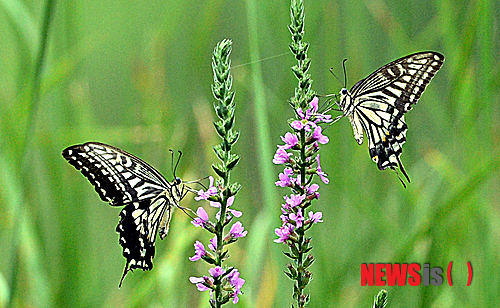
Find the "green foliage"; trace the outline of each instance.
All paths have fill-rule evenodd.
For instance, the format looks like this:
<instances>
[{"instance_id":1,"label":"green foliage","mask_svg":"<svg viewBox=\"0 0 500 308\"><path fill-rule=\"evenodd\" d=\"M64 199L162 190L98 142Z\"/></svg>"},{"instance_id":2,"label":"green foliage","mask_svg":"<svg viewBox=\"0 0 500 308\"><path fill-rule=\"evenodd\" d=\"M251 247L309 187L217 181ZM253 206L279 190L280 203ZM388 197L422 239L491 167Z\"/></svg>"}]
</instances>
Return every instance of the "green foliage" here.
<instances>
[{"instance_id":1,"label":"green foliage","mask_svg":"<svg viewBox=\"0 0 500 308\"><path fill-rule=\"evenodd\" d=\"M218 137L211 124L218 117L211 110L213 77L210 65L212 47L225 36L233 39L232 68L238 130L242 133L234 150L242 156L231 178L244 185L238 194L248 238L231 247L231 261L248 281L237 307L288 307L292 282L280 271L287 258L273 241L273 229L279 225L280 190L274 186L279 168L270 162L280 134L288 128L284 120L294 116L286 102L297 83L289 67L296 62L286 48L289 41L289 2L277 1L151 1L140 3L89 1L59 2L52 9L51 27L45 35L46 1L0 1L0 73L0 260L0 306L73 307L205 307L208 295L197 292L187 278L199 272L189 260L194 239L201 236L181 211L175 211L168 238L157 243L154 269L150 272L134 271L120 290L116 288L125 261L115 231L119 210L101 202L90 184L61 158L60 151L69 145L94 140L112 144L142 157L171 179L169 148L183 150L178 174L187 181L211 174L212 148ZM332 141L322 149L322 169L330 175L331 182L314 208L324 213L324 225L311 231L314 242L314 283L310 283L311 307L367 307L381 287L360 287L360 263L429 262L444 269L453 260L454 287L386 287L391 299L387 307L495 307L500 300L499 224L500 111L499 106L500 81L498 26L499 1L339 1L306 1L308 56L312 59L308 72L314 80L313 90L321 94L337 93L342 86L329 72L330 67L342 79L342 59L347 58L348 87L389 61L419 50L436 50L446 55L445 63L407 118L409 129L402 159L413 182L404 190L392 171L380 172L369 157L366 143L358 147L346 118L324 131ZM35 74L43 35L48 39L41 72ZM475 272L471 287L467 287L467 261L471 261ZM32 88L39 81L38 106L33 109ZM197 208L188 195L182 206Z\"/></svg>"}]
</instances>

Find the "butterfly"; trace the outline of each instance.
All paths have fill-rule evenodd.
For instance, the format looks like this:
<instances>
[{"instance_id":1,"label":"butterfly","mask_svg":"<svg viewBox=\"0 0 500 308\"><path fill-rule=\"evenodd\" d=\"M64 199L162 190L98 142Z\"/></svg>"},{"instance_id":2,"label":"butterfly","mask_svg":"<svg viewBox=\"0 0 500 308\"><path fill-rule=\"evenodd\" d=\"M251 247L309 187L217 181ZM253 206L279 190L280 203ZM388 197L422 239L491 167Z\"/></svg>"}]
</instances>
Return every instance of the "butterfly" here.
<instances>
[{"instance_id":1,"label":"butterfly","mask_svg":"<svg viewBox=\"0 0 500 308\"><path fill-rule=\"evenodd\" d=\"M152 269L155 252L155 239L158 231L161 239L165 238L168 232L170 219L174 208L179 207L179 203L187 193L186 188L180 178L176 177L172 182L168 182L157 170L139 158L118 148L98 142L89 142L84 144L74 145L63 150L62 156L89 180L102 200L107 202L112 206L124 206L120 214L120 220L116 229L120 237L119 242L123 249L123 255L126 259L126 265L119 286L121 286L125 277L129 271L139 268L144 271Z\"/></svg>"},{"instance_id":2,"label":"butterfly","mask_svg":"<svg viewBox=\"0 0 500 308\"><path fill-rule=\"evenodd\" d=\"M340 92L340 98L337 104L343 114L336 119L347 116L352 126L355 138L360 146L363 142L363 130L367 138L370 156L380 170L391 169L395 171L398 166L409 183L410 180L401 161L402 147L406 140L407 125L404 119L404 114L409 111L418 100L431 80L444 63L444 56L437 52L428 51L415 53L396 60L382 67L358 82L349 90L342 88ZM397 174L404 187L407 186Z\"/></svg>"}]
</instances>

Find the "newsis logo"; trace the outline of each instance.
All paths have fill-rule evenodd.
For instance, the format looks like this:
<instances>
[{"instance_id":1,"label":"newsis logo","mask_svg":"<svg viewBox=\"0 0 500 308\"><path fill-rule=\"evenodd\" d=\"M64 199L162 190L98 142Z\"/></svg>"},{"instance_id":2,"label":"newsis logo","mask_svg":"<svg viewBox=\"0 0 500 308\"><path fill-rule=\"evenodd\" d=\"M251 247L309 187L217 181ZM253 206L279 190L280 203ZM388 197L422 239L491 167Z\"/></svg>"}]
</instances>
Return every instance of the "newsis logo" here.
<instances>
[{"instance_id":1,"label":"newsis logo","mask_svg":"<svg viewBox=\"0 0 500 308\"><path fill-rule=\"evenodd\" d=\"M426 263L422 266L418 263L402 264L380 263L376 264L372 263L368 264L361 264L361 286L407 286L417 286L421 285L426 286L438 286L442 285L445 278L447 279L449 285L452 286L452 280L451 275L453 262L449 262L445 275L441 267L430 267L430 264ZM469 274L467 286L470 286L472 279L472 267L469 261L467 263Z\"/></svg>"}]
</instances>

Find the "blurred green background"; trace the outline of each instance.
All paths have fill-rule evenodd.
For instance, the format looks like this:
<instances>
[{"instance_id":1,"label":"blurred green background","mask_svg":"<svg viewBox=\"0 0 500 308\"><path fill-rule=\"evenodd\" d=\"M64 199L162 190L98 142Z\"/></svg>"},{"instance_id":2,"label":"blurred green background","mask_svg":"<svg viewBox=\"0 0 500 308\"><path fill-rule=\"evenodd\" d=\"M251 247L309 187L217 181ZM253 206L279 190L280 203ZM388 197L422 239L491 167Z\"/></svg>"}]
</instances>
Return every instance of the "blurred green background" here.
<instances>
[{"instance_id":1,"label":"blurred green background","mask_svg":"<svg viewBox=\"0 0 500 308\"><path fill-rule=\"evenodd\" d=\"M121 290L117 288L125 262L115 229L120 211L101 201L91 185L60 156L63 147L92 140L112 144L145 159L171 180L169 148L184 151L178 174L186 181L212 174L210 166L216 159L210 147L219 141L213 129L211 53L217 42L226 37L234 40L232 56L237 124L241 137L234 151L243 157L231 177L243 185L233 208L244 211L241 220L250 234L230 247L229 265L237 266L246 282L238 307L291 307L292 284L283 273L287 259L282 253L286 246L273 243L274 229L280 225L280 203L287 190L273 186L281 167L270 162L282 134L289 130L286 120L294 115L287 102L297 84L289 68L296 63L288 50L289 1L162 0L138 1L96 0L60 1L48 7L46 1L1 0L0 5L0 256L0 306L25 307L208 307L208 294L198 292L187 278L206 274L206 263L189 261L195 240L208 241L208 234L190 224L188 217L178 210L174 215L168 238L158 241L154 267L150 272L136 271L128 275ZM322 169L330 174L331 183L320 187L321 197L312 210L324 212L324 222L311 230L316 261L312 268L314 279L308 290L312 297L310 307L371 307L372 298L382 287L360 287L360 263L427 263L444 268L453 260L453 288L445 283L438 287L389 287L389 307L495 307L500 303L500 271L499 144L500 130L499 1L420 0L322 1L306 1L306 39L310 44L312 87L320 94L338 93L342 85L329 73L330 66L342 77L341 60L347 58L348 87L387 62L416 51L435 50L445 54L446 62L407 119L409 129L402 159L413 182L405 190L392 171L379 171L369 157L367 145L357 146L347 118L324 131L332 141L322 148ZM467 287L467 261L471 262L475 272L471 287ZM182 204L194 209L198 206L189 194ZM43 30L47 11L52 18L48 33ZM39 50L46 37L46 54ZM40 57L45 63L38 71Z\"/></svg>"}]
</instances>

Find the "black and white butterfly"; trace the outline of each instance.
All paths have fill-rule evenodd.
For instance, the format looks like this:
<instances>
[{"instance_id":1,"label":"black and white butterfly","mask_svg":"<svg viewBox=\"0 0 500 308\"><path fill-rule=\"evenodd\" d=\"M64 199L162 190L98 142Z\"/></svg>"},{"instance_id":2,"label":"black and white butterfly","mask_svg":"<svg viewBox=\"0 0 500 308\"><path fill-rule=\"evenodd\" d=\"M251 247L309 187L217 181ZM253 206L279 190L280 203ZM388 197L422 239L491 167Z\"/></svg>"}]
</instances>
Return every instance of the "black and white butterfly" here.
<instances>
[{"instance_id":1,"label":"black and white butterfly","mask_svg":"<svg viewBox=\"0 0 500 308\"><path fill-rule=\"evenodd\" d=\"M172 182L168 182L160 173L147 163L135 156L112 146L96 142L89 142L84 144L71 146L63 150L62 154L65 159L85 176L92 184L102 200L113 206L125 206L120 213L120 220L116 229L120 236L119 242L123 249L123 255L127 260L122 278L119 285L121 287L123 280L128 272L138 268L145 270L152 270L155 251L155 240L158 229L161 239L165 238L168 232L169 224L174 207L179 207L179 203L186 194L188 189L177 176Z\"/></svg>"},{"instance_id":2,"label":"black and white butterfly","mask_svg":"<svg viewBox=\"0 0 500 308\"><path fill-rule=\"evenodd\" d=\"M380 171L389 168L395 171L398 166L409 182L411 182L400 159L402 152L402 146L406 140L407 125L404 120L404 114L412 109L431 80L444 63L444 56L436 52L429 51L416 53L398 59L380 68L354 85L349 92L345 87L340 92L340 99L337 103L343 113L339 118L347 116L351 123L356 141L361 145L363 141L363 129L368 140L369 152L372 159L377 165ZM401 182L406 187L405 183L400 178Z\"/></svg>"}]
</instances>

